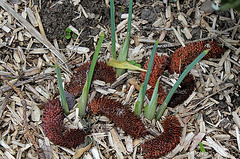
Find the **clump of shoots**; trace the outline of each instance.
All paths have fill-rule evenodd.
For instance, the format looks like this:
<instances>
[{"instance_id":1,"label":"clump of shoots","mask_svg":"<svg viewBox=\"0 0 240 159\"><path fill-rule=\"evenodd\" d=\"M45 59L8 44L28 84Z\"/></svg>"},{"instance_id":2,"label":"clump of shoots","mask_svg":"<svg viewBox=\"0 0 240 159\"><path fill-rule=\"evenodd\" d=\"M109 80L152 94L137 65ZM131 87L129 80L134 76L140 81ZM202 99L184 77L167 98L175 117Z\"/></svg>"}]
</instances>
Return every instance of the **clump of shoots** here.
<instances>
[{"instance_id":1,"label":"clump of shoots","mask_svg":"<svg viewBox=\"0 0 240 159\"><path fill-rule=\"evenodd\" d=\"M145 78L144 83L141 87L139 93L139 95L136 102L135 107L134 113L137 115L140 115L144 101L145 93L146 95L147 86L151 72L153 63L157 48L158 42L158 40L157 40L154 45L150 59L147 71Z\"/></svg>"},{"instance_id":2,"label":"clump of shoots","mask_svg":"<svg viewBox=\"0 0 240 159\"><path fill-rule=\"evenodd\" d=\"M132 10L133 0L129 0L129 5L128 22L127 35L124 43L119 53L119 55L117 59L120 62L126 61L127 56L128 52L129 44L130 40L131 28ZM114 8L114 0L112 0L110 1L111 15L111 30L112 48L112 55L115 60L116 58L116 52L115 35L115 25ZM118 76L122 75L126 70L124 69L117 68L116 71Z\"/></svg>"}]
</instances>

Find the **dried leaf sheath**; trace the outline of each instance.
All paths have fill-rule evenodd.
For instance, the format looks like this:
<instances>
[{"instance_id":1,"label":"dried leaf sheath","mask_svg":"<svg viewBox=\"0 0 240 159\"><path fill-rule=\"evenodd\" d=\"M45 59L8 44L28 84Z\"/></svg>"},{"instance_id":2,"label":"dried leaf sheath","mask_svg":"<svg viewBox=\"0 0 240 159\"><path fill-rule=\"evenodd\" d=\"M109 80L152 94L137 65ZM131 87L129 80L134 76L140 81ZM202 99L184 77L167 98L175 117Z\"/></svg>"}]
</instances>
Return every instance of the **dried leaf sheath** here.
<instances>
[{"instance_id":1,"label":"dried leaf sheath","mask_svg":"<svg viewBox=\"0 0 240 159\"><path fill-rule=\"evenodd\" d=\"M160 135L157 137L150 140L149 140L142 145L143 152L144 152L147 154L143 157L148 158L157 158L165 155L172 151L177 145L179 143L181 134L182 132L182 128L178 120L175 116L169 116L171 117L167 117L163 122L164 132Z\"/></svg>"},{"instance_id":2,"label":"dried leaf sheath","mask_svg":"<svg viewBox=\"0 0 240 159\"><path fill-rule=\"evenodd\" d=\"M75 97L80 96L82 92L82 90L86 81L87 76L90 68L91 63L90 61L80 65L77 69L75 69L74 73L71 79L71 81L68 85L67 89L69 93L70 93ZM116 79L116 75L115 70L111 67L106 65L106 63L102 61L98 61L96 64L93 75L93 80L97 80L96 79L104 81L108 83L113 83Z\"/></svg>"},{"instance_id":3,"label":"dried leaf sheath","mask_svg":"<svg viewBox=\"0 0 240 159\"><path fill-rule=\"evenodd\" d=\"M107 97L105 97L101 98L93 99L93 100L89 105L89 107L94 114L103 114L116 124L116 125L122 129L128 134L132 136L132 137L139 138L146 135L147 131L145 128L145 127L140 118L132 112L129 108L117 101L112 99L108 99Z\"/></svg>"},{"instance_id":4,"label":"dried leaf sheath","mask_svg":"<svg viewBox=\"0 0 240 159\"><path fill-rule=\"evenodd\" d=\"M63 125L64 114L63 113L63 109L61 105L59 100L55 99L48 101L45 107L45 111L44 111L42 120L43 122L42 126L46 135L49 139L51 141L56 145L64 146L69 148L78 146L84 142L86 134L83 130L77 129L73 129L67 130Z\"/></svg>"}]
</instances>

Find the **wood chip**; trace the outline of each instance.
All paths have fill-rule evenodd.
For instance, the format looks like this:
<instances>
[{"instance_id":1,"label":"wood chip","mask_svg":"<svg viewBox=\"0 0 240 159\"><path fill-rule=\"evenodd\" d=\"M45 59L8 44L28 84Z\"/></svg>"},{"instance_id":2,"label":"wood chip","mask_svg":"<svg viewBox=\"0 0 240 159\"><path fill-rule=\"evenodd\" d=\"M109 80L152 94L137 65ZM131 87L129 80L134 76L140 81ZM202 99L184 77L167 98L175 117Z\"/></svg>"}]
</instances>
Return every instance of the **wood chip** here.
<instances>
[{"instance_id":1,"label":"wood chip","mask_svg":"<svg viewBox=\"0 0 240 159\"><path fill-rule=\"evenodd\" d=\"M113 140L114 148L115 146L116 150L122 153L122 152L125 153L127 152L121 140L120 139L120 138L116 130L114 128L110 130L111 135Z\"/></svg>"},{"instance_id":2,"label":"wood chip","mask_svg":"<svg viewBox=\"0 0 240 159\"><path fill-rule=\"evenodd\" d=\"M174 32L174 33L176 36L178 40L184 48L185 46L185 45L183 41L183 39L179 34L176 29L172 26L173 27L171 27Z\"/></svg>"},{"instance_id":3,"label":"wood chip","mask_svg":"<svg viewBox=\"0 0 240 159\"><path fill-rule=\"evenodd\" d=\"M31 23L34 27L38 27L38 23L31 9L27 7L26 9L25 9Z\"/></svg>"},{"instance_id":4,"label":"wood chip","mask_svg":"<svg viewBox=\"0 0 240 159\"><path fill-rule=\"evenodd\" d=\"M190 151L196 150L194 149L198 146L199 142L201 142L204 137L205 137L205 133L201 132L199 134L198 132L198 136L197 134L193 139L193 141L190 147L190 148L189 152Z\"/></svg>"},{"instance_id":5,"label":"wood chip","mask_svg":"<svg viewBox=\"0 0 240 159\"><path fill-rule=\"evenodd\" d=\"M237 113L236 112L232 112L233 120L238 127L239 129L240 127L240 119Z\"/></svg>"},{"instance_id":6,"label":"wood chip","mask_svg":"<svg viewBox=\"0 0 240 159\"><path fill-rule=\"evenodd\" d=\"M218 152L221 156L231 158L236 158L232 156L227 152L226 153L226 148L225 148L221 145L217 143L209 136L207 136L206 139L207 143L208 141L208 146L212 147L214 150Z\"/></svg>"}]
</instances>

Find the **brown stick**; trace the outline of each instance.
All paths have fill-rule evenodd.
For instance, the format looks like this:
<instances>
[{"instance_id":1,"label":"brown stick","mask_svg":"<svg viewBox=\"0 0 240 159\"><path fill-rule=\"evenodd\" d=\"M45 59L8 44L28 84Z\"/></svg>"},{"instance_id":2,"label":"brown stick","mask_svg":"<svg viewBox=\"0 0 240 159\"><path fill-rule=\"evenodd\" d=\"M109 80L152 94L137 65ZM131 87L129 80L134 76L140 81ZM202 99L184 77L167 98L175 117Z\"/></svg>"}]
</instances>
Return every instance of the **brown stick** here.
<instances>
[{"instance_id":1,"label":"brown stick","mask_svg":"<svg viewBox=\"0 0 240 159\"><path fill-rule=\"evenodd\" d=\"M42 148L40 148L35 140L33 135L30 133L28 125L26 118L27 103L25 99L23 97L19 90L8 81L5 77L1 75L2 76L0 76L2 80L8 84L18 95L21 101L21 103L23 107L23 124L26 131L26 137L29 138L30 141L34 146L38 153L40 159L45 159L45 156L43 151Z\"/></svg>"}]
</instances>

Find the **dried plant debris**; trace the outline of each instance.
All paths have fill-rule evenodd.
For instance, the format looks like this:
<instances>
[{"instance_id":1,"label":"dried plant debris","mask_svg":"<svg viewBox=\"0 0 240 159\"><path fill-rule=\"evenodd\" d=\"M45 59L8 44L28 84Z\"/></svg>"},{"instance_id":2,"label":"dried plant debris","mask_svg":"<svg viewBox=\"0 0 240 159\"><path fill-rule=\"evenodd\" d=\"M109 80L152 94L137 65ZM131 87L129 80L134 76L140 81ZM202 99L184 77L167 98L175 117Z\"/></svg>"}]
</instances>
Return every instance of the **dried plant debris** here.
<instances>
[{"instance_id":1,"label":"dried plant debris","mask_svg":"<svg viewBox=\"0 0 240 159\"><path fill-rule=\"evenodd\" d=\"M123 130L128 134L132 136L132 137L139 138L146 135L147 131L145 128L145 127L140 118L131 111L127 106L123 105L119 102L115 100L107 98L108 97L105 97L101 98L93 99L91 103L88 105L91 110L94 114L102 114L109 118L112 121L119 127Z\"/></svg>"},{"instance_id":2,"label":"dried plant debris","mask_svg":"<svg viewBox=\"0 0 240 159\"><path fill-rule=\"evenodd\" d=\"M200 42L196 42L188 44L184 47L183 46L176 50L175 51L170 58L170 62L168 66L168 69L170 73L172 73L177 72L175 73L183 72L187 65L188 65L199 55L205 50L210 48L211 49L208 54L203 58L205 59L214 58L218 57L223 54L224 50L221 46L218 45L216 41L198 41Z\"/></svg>"},{"instance_id":3,"label":"dried plant debris","mask_svg":"<svg viewBox=\"0 0 240 159\"><path fill-rule=\"evenodd\" d=\"M83 143L85 140L86 133L82 130L78 129L72 129L68 130L68 129L64 127L63 123L64 115L63 109L61 105L59 100L55 99L51 100L49 100L46 104L42 119L43 123L42 125L45 133L48 138L56 145L58 145L70 148L73 147L75 147Z\"/></svg>"},{"instance_id":4,"label":"dried plant debris","mask_svg":"<svg viewBox=\"0 0 240 159\"><path fill-rule=\"evenodd\" d=\"M147 154L143 157L148 158L157 158L166 155L174 149L179 143L182 132L182 128L179 121L177 120L179 119L174 116L168 116L163 122L163 124L164 132L160 133L162 134L158 136L157 137L147 141L142 145L143 151Z\"/></svg>"},{"instance_id":5,"label":"dried plant debris","mask_svg":"<svg viewBox=\"0 0 240 159\"><path fill-rule=\"evenodd\" d=\"M81 95L82 91L83 88L87 78L91 63L91 60L90 62L86 62L82 64L75 70L73 75L72 76L71 81L68 85L67 88L68 92L72 94L75 97L77 97ZM93 80L99 80L104 81L108 83L113 83L115 80L116 82L116 75L115 70L111 67L106 65L106 63L102 61L98 61L96 64L93 75Z\"/></svg>"}]
</instances>

